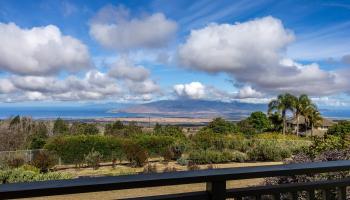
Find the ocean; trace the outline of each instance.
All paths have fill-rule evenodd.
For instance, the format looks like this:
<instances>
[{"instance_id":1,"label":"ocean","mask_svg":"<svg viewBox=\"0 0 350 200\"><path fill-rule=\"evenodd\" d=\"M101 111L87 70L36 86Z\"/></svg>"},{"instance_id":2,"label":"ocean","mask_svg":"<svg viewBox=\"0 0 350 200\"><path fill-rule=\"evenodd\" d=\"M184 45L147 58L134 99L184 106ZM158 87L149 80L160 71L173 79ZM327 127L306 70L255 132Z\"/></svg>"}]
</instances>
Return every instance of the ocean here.
<instances>
[{"instance_id":1,"label":"ocean","mask_svg":"<svg viewBox=\"0 0 350 200\"><path fill-rule=\"evenodd\" d=\"M36 119L54 119L58 117L68 119L83 119L104 118L127 117L166 117L166 115L148 114L126 113L115 113L109 112L116 107L102 106L59 106L55 107L43 106L17 106L19 107L11 106L0 106L0 119L4 119L18 115L23 116L30 116ZM320 111L323 116L327 118L338 119L350 119L350 109L321 109ZM230 116L233 118L242 117L234 113Z\"/></svg>"}]
</instances>

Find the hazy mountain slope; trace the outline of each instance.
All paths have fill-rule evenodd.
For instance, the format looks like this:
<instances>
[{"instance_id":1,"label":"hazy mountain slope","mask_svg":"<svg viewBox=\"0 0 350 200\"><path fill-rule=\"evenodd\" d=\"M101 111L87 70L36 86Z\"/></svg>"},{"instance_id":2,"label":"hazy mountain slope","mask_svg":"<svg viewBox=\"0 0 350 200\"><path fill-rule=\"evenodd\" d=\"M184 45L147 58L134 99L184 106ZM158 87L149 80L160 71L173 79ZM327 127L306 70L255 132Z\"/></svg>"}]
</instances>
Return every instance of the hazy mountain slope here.
<instances>
[{"instance_id":1,"label":"hazy mountain slope","mask_svg":"<svg viewBox=\"0 0 350 200\"><path fill-rule=\"evenodd\" d=\"M112 112L135 113L155 115L158 115L178 117L212 117L221 116L233 118L240 118L248 115L253 111L261 110L262 111L266 111L266 104L255 104L243 103L235 101L231 102L212 101L204 100L163 100L159 101L137 105L133 105L122 109L114 110Z\"/></svg>"}]
</instances>

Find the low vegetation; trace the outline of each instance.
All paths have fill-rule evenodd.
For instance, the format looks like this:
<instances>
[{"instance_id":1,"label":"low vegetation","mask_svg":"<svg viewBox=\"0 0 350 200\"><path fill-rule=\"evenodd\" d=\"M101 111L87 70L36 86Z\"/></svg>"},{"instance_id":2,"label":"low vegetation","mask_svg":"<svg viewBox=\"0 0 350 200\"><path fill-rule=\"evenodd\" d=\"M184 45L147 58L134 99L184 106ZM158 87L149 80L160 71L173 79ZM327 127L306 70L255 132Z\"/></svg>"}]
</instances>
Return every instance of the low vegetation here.
<instances>
[{"instance_id":1,"label":"low vegetation","mask_svg":"<svg viewBox=\"0 0 350 200\"><path fill-rule=\"evenodd\" d=\"M307 96L303 95L297 98L286 93L270 103L268 115L262 112L254 112L247 118L238 122L233 122L220 118L216 118L194 134L185 134L182 127L177 126L156 124L154 128L146 130L134 123L125 124L119 121L103 125L99 124L78 122L71 123L59 118L50 125L46 122L32 120L28 118L18 116L1 122L0 129L5 131L0 133L4 137L2 150L12 150L29 148L44 149L35 154L30 162L19 156L10 157L0 162L0 179L3 183L39 180L69 178L69 175L54 172L59 159L62 164L73 164L77 167L90 167L97 170L101 165L112 164L113 170L120 164L143 169L144 173L156 172L156 163L148 162L155 159L164 164L175 160L180 166L186 166L190 170L199 169L198 165L206 164L210 166L221 163L257 161L282 161L288 159L297 162L301 161L301 157L311 161L319 160L326 152L346 151L350 145L350 123L346 121L333 125L323 137L302 137L297 134L289 133L285 125L286 112L291 110L294 115L307 117L308 123L311 127L317 123L318 118L311 113L318 111ZM169 166L163 171L177 171L173 166ZM17 142L14 137L19 134L24 137ZM349 155L337 152L342 155ZM17 179L13 177L22 177Z\"/></svg>"}]
</instances>

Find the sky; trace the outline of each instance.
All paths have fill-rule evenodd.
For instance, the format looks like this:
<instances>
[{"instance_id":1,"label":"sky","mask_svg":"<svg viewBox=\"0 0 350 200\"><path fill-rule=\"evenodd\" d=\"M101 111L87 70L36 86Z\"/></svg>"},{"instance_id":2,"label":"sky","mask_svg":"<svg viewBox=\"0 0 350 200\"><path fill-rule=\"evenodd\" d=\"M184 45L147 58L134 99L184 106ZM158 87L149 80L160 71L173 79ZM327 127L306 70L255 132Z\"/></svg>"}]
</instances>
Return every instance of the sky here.
<instances>
[{"instance_id":1,"label":"sky","mask_svg":"<svg viewBox=\"0 0 350 200\"><path fill-rule=\"evenodd\" d=\"M350 5L350 1L320 0L307 1L303 0L261 0L257 1L241 0L192 0L131 0L125 1L89 0L62 1L56 0L31 1L21 0L0 0L0 104L23 103L27 105L42 104L73 104L91 102L119 102L123 103L146 102L167 99L200 99L230 101L234 100L252 103L266 103L278 94L288 92L296 95L307 94L320 106L350 107Z\"/></svg>"}]
</instances>

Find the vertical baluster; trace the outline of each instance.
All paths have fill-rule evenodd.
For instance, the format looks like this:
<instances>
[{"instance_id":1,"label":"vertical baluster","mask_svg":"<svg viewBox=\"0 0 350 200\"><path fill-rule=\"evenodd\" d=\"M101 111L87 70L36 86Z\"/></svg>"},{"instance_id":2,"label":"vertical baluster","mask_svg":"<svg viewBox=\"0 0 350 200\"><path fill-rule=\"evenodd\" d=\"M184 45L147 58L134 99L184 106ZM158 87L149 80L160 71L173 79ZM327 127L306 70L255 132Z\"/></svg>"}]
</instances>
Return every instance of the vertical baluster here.
<instances>
[{"instance_id":1,"label":"vertical baluster","mask_svg":"<svg viewBox=\"0 0 350 200\"><path fill-rule=\"evenodd\" d=\"M308 192L308 199L310 200L314 200L315 198L315 190L311 190L309 191Z\"/></svg>"},{"instance_id":2,"label":"vertical baluster","mask_svg":"<svg viewBox=\"0 0 350 200\"><path fill-rule=\"evenodd\" d=\"M298 199L298 195L297 191L293 191L292 193L291 191L292 198L293 200L297 200Z\"/></svg>"},{"instance_id":3,"label":"vertical baluster","mask_svg":"<svg viewBox=\"0 0 350 200\"><path fill-rule=\"evenodd\" d=\"M206 187L206 189L210 196L210 200L225 200L226 198L226 181L213 181L211 182L207 182Z\"/></svg>"},{"instance_id":4,"label":"vertical baluster","mask_svg":"<svg viewBox=\"0 0 350 200\"><path fill-rule=\"evenodd\" d=\"M325 189L323 190L322 191L323 195L323 199L328 200L332 199L331 198L331 190L329 189Z\"/></svg>"},{"instance_id":5,"label":"vertical baluster","mask_svg":"<svg viewBox=\"0 0 350 200\"><path fill-rule=\"evenodd\" d=\"M339 197L337 197L341 200L346 200L346 195L347 197L346 192L346 186L343 186L338 188L338 193Z\"/></svg>"}]
</instances>

